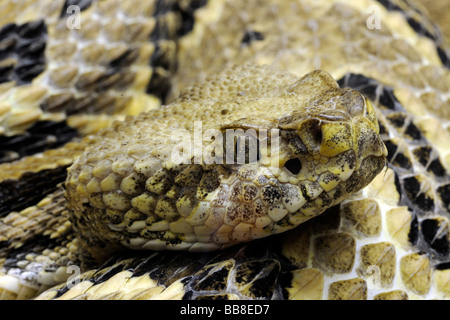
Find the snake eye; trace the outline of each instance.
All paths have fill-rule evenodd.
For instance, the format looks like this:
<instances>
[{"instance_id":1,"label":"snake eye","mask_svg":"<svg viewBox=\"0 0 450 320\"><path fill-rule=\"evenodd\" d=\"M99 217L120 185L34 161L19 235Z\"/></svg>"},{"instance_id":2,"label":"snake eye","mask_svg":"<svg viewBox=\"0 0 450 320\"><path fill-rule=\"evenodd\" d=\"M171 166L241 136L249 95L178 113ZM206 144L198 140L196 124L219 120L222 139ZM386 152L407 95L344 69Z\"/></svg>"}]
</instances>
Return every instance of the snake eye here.
<instances>
[{"instance_id":1,"label":"snake eye","mask_svg":"<svg viewBox=\"0 0 450 320\"><path fill-rule=\"evenodd\" d=\"M303 143L306 147L308 153L313 154L319 152L320 146L323 138L321 122L317 119L311 119L303 122L298 130L298 134Z\"/></svg>"},{"instance_id":2,"label":"snake eye","mask_svg":"<svg viewBox=\"0 0 450 320\"><path fill-rule=\"evenodd\" d=\"M310 130L308 130L311 137L311 140L314 141L315 144L320 145L322 141L323 136L322 135L322 131L321 126L319 121L311 121L310 124L311 125L307 128Z\"/></svg>"},{"instance_id":3,"label":"snake eye","mask_svg":"<svg viewBox=\"0 0 450 320\"><path fill-rule=\"evenodd\" d=\"M242 136L236 137L235 143L234 158L234 163L239 164L245 164L254 163L260 160L259 140L254 136L248 135L248 136L244 135Z\"/></svg>"},{"instance_id":4,"label":"snake eye","mask_svg":"<svg viewBox=\"0 0 450 320\"><path fill-rule=\"evenodd\" d=\"M302 167L301 162L299 159L300 158L294 158L287 161L284 166L289 172L295 175L296 175L301 171Z\"/></svg>"},{"instance_id":5,"label":"snake eye","mask_svg":"<svg viewBox=\"0 0 450 320\"><path fill-rule=\"evenodd\" d=\"M251 132L250 130L244 131L240 129L233 130L228 128L225 133L224 145L225 163L228 164L245 164L256 163L261 159L260 142L255 132Z\"/></svg>"}]
</instances>

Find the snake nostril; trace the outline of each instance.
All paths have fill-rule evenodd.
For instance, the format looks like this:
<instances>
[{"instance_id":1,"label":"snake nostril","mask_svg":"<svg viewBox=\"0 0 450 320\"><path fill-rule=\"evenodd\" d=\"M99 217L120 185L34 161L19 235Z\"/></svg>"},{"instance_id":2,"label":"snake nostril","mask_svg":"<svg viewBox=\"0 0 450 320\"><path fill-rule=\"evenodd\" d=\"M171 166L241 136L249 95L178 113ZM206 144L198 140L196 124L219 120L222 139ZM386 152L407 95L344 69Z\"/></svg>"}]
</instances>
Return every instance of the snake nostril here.
<instances>
[{"instance_id":1,"label":"snake nostril","mask_svg":"<svg viewBox=\"0 0 450 320\"><path fill-rule=\"evenodd\" d=\"M289 172L293 174L297 174L301 171L302 167L301 162L299 159L300 158L294 158L287 161L284 166Z\"/></svg>"}]
</instances>

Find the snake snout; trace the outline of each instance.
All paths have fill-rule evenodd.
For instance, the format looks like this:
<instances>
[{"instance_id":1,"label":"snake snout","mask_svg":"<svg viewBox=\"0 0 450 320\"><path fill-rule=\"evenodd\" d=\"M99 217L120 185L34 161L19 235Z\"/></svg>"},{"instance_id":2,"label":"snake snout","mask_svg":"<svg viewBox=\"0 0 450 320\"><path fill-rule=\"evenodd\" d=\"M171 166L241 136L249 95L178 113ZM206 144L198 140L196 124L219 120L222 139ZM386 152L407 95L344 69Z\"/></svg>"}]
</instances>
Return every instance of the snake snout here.
<instances>
[{"instance_id":1,"label":"snake snout","mask_svg":"<svg viewBox=\"0 0 450 320\"><path fill-rule=\"evenodd\" d=\"M352 149L356 157L356 168L359 168L359 164L366 158L370 156L381 157L383 158L387 156L387 150L379 134L379 126L375 111L370 101L357 91L350 89L343 89L343 93L333 99L328 100L328 104L332 103L333 108L327 107L323 113L316 119L312 119L306 122L299 129L299 134L307 146L314 143L316 150L311 147L307 150L313 153L317 151L321 156L332 157ZM306 135L313 138L305 139Z\"/></svg>"}]
</instances>

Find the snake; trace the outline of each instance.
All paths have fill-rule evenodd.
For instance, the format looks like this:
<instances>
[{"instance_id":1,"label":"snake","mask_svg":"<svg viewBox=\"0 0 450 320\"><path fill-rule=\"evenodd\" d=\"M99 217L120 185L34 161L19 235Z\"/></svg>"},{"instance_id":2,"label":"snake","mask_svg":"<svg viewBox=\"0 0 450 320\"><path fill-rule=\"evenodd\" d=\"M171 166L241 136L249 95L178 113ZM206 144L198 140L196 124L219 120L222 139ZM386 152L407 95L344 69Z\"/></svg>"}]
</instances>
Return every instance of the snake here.
<instances>
[{"instance_id":1,"label":"snake","mask_svg":"<svg viewBox=\"0 0 450 320\"><path fill-rule=\"evenodd\" d=\"M444 1L434 1L432 5L410 0L317 1L305 0L149 0L86 0L1 1L0 39L0 299L77 299L143 300L164 299L207 300L215 299L364 300L450 299L450 115L450 51Z\"/></svg>"}]
</instances>

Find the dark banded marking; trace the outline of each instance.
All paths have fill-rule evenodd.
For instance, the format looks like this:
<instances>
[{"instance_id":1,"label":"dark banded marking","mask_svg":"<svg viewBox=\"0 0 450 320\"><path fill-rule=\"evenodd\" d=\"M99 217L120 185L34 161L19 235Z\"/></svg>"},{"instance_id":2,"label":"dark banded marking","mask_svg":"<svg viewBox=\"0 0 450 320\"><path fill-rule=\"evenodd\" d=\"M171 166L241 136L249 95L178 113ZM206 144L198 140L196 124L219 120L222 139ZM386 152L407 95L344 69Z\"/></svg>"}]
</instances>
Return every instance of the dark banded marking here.
<instances>
[{"instance_id":1,"label":"dark banded marking","mask_svg":"<svg viewBox=\"0 0 450 320\"><path fill-rule=\"evenodd\" d=\"M8 59L8 65L3 61L1 69L0 83L15 81L17 85L23 85L31 83L31 81L45 70L46 61L45 56L45 51L47 39L47 28L43 20L37 20L19 25L11 23L3 26L0 30L0 60L4 61Z\"/></svg>"},{"instance_id":2,"label":"dark banded marking","mask_svg":"<svg viewBox=\"0 0 450 320\"><path fill-rule=\"evenodd\" d=\"M53 192L57 189L58 184L62 182L66 179L67 174L66 169L68 167L64 166L53 169L44 170L37 172L28 172L22 175L20 179L10 179L0 182L0 217L4 217L13 211L20 211L28 207L35 205L47 195Z\"/></svg>"},{"instance_id":3,"label":"dark banded marking","mask_svg":"<svg viewBox=\"0 0 450 320\"><path fill-rule=\"evenodd\" d=\"M78 131L67 125L66 121L57 122L51 121L38 121L23 134L10 136L0 136L0 163L9 162L50 149L59 147L70 141L74 138L79 136Z\"/></svg>"},{"instance_id":4,"label":"dark banded marking","mask_svg":"<svg viewBox=\"0 0 450 320\"><path fill-rule=\"evenodd\" d=\"M433 25L433 34L421 23L409 15L404 11L397 5L390 0L377 0L380 4L384 6L388 11L399 11L404 15L407 22L413 30L419 34L428 38L432 40L435 44L437 53L442 63L445 67L450 68L450 59L448 55L444 49L440 46L442 41L441 39L441 32L437 26ZM407 2L408 7L415 11L417 13L423 15L418 9L414 7L410 1Z\"/></svg>"}]
</instances>

